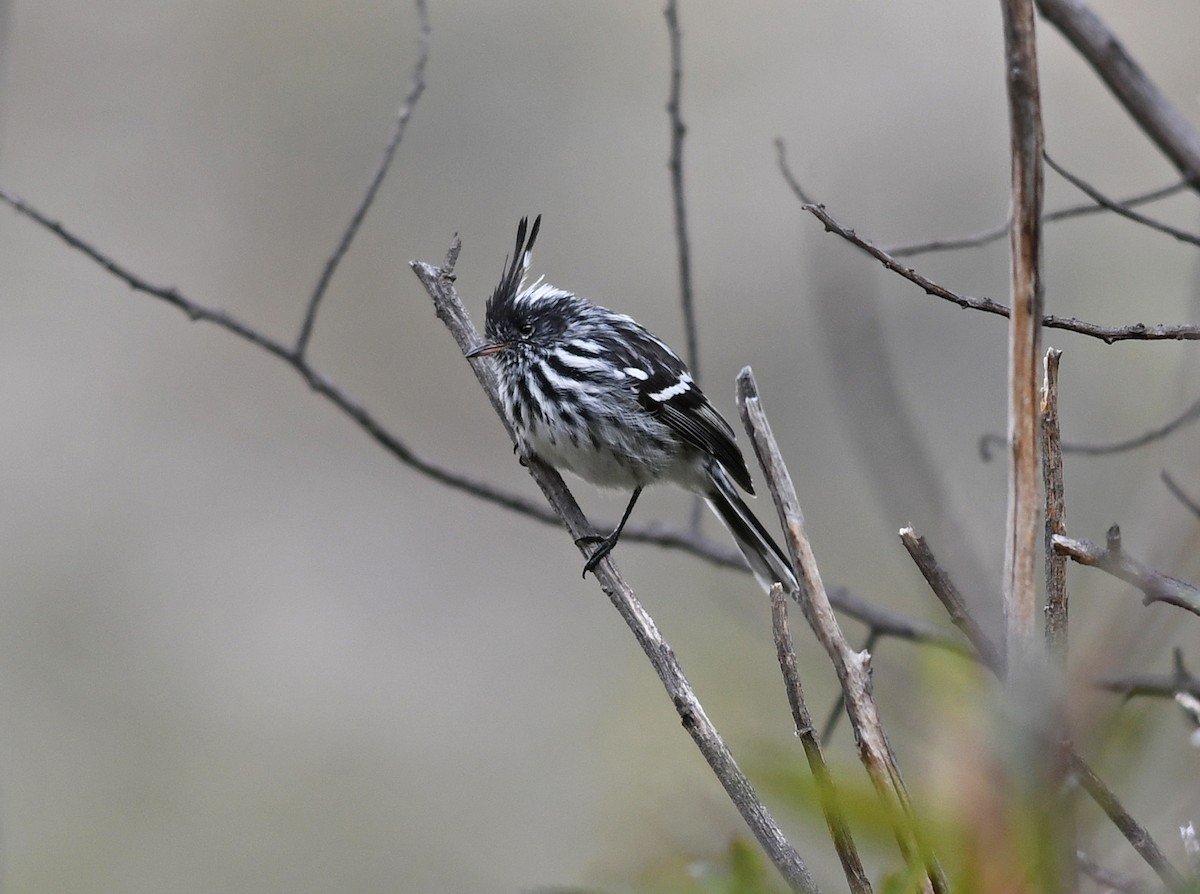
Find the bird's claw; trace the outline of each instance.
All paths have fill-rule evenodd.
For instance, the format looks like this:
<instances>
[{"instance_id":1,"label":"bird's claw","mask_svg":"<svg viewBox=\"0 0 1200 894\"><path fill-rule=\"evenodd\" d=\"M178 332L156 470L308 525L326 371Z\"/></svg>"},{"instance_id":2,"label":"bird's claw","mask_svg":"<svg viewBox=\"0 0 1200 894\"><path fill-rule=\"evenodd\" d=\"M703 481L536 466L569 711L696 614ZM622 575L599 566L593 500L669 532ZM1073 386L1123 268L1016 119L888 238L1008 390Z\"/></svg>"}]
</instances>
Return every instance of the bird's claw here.
<instances>
[{"instance_id":1,"label":"bird's claw","mask_svg":"<svg viewBox=\"0 0 1200 894\"><path fill-rule=\"evenodd\" d=\"M599 544L586 560L581 576L585 578L589 571L593 573L601 561L611 553L617 542L617 538L613 536L586 535L575 540L577 546L593 543Z\"/></svg>"}]
</instances>

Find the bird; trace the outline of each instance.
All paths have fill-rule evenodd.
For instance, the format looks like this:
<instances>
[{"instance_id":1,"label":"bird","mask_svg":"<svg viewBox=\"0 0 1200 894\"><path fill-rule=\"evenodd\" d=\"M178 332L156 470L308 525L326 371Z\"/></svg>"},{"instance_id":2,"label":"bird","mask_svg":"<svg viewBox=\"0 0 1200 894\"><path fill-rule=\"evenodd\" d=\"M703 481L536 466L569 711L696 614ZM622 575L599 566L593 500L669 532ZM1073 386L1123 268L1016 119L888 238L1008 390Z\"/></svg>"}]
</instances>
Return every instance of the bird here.
<instances>
[{"instance_id":1,"label":"bird","mask_svg":"<svg viewBox=\"0 0 1200 894\"><path fill-rule=\"evenodd\" d=\"M633 319L543 281L525 284L541 222L539 214L530 229L527 217L519 222L514 253L486 305L485 341L467 352L467 358L490 358L495 362L501 401L523 463L533 456L557 470L566 470L595 485L632 491L619 523L609 535L580 539L597 544L586 559L583 577L613 551L644 487L663 482L701 495L732 536L757 579L768 592L775 581L794 594L799 588L788 559L742 498L738 488L753 496L753 483L733 430L698 386L685 362L663 341Z\"/></svg>"}]
</instances>

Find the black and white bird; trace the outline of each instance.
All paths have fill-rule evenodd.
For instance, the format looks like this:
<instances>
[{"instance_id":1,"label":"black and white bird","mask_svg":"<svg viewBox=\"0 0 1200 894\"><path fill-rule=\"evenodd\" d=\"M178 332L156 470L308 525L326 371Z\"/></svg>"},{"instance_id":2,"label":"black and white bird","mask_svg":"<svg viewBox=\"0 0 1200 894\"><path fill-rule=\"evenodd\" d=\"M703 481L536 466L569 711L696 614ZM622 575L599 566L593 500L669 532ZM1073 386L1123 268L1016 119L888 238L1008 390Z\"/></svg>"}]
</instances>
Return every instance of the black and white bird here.
<instances>
[{"instance_id":1,"label":"black and white bird","mask_svg":"<svg viewBox=\"0 0 1200 894\"><path fill-rule=\"evenodd\" d=\"M656 483L673 483L702 496L731 533L759 581L768 589L776 580L795 593L797 585L788 560L740 496L738 486L753 494L751 478L731 427L705 397L682 360L669 346L627 315L617 313L540 280L524 285L541 221L540 215L529 229L527 218L520 221L513 258L486 306L486 342L470 351L468 357L492 356L497 363L503 404L522 456L535 456L556 469L565 469L596 485L631 490L632 495L616 529L600 541L585 563L585 576L614 548L644 486Z\"/></svg>"}]
</instances>

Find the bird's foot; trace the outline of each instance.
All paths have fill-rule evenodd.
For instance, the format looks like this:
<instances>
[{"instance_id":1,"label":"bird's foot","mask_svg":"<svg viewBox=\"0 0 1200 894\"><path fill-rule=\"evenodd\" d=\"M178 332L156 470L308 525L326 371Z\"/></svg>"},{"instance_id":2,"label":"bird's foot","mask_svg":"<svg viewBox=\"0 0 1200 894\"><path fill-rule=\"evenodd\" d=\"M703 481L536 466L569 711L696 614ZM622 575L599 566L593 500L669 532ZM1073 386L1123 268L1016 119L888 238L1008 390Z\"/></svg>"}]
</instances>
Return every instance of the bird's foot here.
<instances>
[{"instance_id":1,"label":"bird's foot","mask_svg":"<svg viewBox=\"0 0 1200 894\"><path fill-rule=\"evenodd\" d=\"M611 553L617 542L619 535L619 530L607 536L593 535L586 535L575 540L577 546L594 543L598 544L595 550L590 554L585 563L581 577L585 577L590 572L594 573L596 568L601 561Z\"/></svg>"}]
</instances>

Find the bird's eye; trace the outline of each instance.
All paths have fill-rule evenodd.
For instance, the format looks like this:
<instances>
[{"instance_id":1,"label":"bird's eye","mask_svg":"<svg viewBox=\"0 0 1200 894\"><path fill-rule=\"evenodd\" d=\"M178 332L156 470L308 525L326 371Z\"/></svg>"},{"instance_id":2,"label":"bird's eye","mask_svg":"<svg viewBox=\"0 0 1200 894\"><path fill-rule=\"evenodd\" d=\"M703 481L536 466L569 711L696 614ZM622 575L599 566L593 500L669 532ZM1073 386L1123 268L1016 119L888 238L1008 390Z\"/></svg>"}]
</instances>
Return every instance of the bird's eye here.
<instances>
[{"instance_id":1,"label":"bird's eye","mask_svg":"<svg viewBox=\"0 0 1200 894\"><path fill-rule=\"evenodd\" d=\"M524 320L519 326L519 331L522 336L527 338L533 335L535 328L533 322L529 320Z\"/></svg>"}]
</instances>

